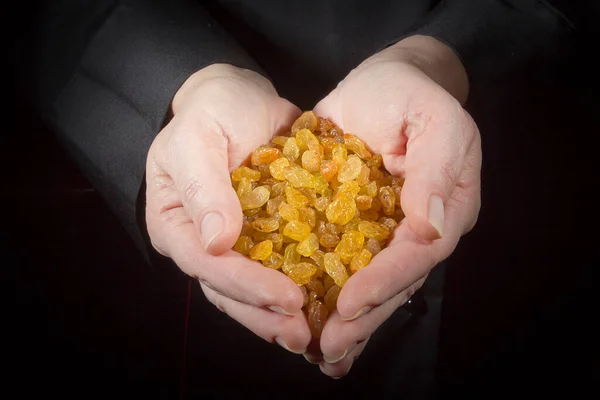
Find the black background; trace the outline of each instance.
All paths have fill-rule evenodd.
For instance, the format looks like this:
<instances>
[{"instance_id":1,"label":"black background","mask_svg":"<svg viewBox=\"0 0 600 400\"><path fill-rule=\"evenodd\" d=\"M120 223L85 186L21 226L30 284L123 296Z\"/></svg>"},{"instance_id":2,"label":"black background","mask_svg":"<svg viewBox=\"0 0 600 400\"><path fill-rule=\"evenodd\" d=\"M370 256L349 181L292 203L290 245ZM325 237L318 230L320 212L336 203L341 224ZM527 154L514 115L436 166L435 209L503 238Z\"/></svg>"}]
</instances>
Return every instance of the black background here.
<instances>
[{"instance_id":1,"label":"black background","mask_svg":"<svg viewBox=\"0 0 600 400\"><path fill-rule=\"evenodd\" d=\"M563 391L575 397L598 382L598 342L595 273L598 266L598 175L596 137L600 133L598 68L591 56L598 45L594 37L557 53L553 59L533 60L526 68L498 82L473 89L468 107L482 131L484 159L482 191L483 205L477 227L463 239L449 262L442 322L438 379L441 398L459 394L508 393L555 394ZM7 383L13 383L20 399L35 394L56 394L68 398L115 397L178 398L180 386L188 280L176 269L155 270L146 265L122 227L93 188L66 156L52 134L25 105L18 103L2 136L4 225L1 232L4 249L3 272L8 281L3 292L8 297L2 325L5 336L3 360L8 367ZM197 285L192 285L191 331L202 328L202 318L220 318L217 313L202 316L193 310L204 301ZM189 337L187 358L193 358L193 348L211 343L196 343ZM270 346L256 338L243 339L260 348ZM187 374L186 387L193 385L191 374L203 373L198 367ZM236 376L223 377L224 384L235 384ZM229 353L223 363L235 363L235 356Z\"/></svg>"}]
</instances>

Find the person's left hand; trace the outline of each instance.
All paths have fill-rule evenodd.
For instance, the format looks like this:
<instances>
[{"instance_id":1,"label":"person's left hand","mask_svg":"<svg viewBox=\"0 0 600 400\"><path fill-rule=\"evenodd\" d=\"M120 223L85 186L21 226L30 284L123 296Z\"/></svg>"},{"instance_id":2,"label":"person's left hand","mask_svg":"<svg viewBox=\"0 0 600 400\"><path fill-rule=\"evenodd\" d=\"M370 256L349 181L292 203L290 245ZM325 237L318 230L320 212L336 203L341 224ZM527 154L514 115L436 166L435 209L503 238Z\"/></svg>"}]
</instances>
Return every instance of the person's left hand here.
<instances>
[{"instance_id":1,"label":"person's left hand","mask_svg":"<svg viewBox=\"0 0 600 400\"><path fill-rule=\"evenodd\" d=\"M406 217L398 226L389 245L372 260L368 267L360 270L349 279L342 290L337 303L338 310L331 315L324 327L320 341L320 353L304 354L308 361L319 362L322 372L335 378L345 375L373 332L422 285L430 270L453 252L460 238L475 225L480 207L480 185L481 153L480 136L475 123L461 105L468 91L466 73L461 63L451 50L433 38L416 36L404 40L368 59L350 73L314 110L317 115L330 119L348 133L352 133L363 139L374 152L382 154L385 166L391 174L405 178L401 196L401 205Z\"/></svg>"}]
</instances>

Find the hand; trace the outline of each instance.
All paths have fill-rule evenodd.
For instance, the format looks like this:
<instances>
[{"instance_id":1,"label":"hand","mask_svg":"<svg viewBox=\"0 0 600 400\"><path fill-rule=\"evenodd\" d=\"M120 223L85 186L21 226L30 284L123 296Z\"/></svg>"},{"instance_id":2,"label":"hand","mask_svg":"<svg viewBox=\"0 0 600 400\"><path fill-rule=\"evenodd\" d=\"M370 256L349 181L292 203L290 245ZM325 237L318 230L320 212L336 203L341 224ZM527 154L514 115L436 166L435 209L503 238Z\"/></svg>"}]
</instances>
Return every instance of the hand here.
<instances>
[{"instance_id":1,"label":"hand","mask_svg":"<svg viewBox=\"0 0 600 400\"><path fill-rule=\"evenodd\" d=\"M231 249L240 234L243 217L238 199L230 181L230 171L239 166L256 147L269 141L273 135L291 125L300 113L299 109L278 96L270 82L257 73L227 65L212 65L201 70L189 78L175 95L172 104L173 118L154 140L147 157L147 197L146 216L148 231L154 248L163 255L172 258L182 271L199 281L206 296L215 306L267 341L275 341L292 352L303 353L310 340L310 331L301 310L304 297L297 285L281 272L266 268Z\"/></svg>"},{"instance_id":2,"label":"hand","mask_svg":"<svg viewBox=\"0 0 600 400\"><path fill-rule=\"evenodd\" d=\"M338 308L325 325L320 342L322 354L321 370L329 376L343 376L364 347L371 334L422 285L431 268L449 256L455 248L461 236L474 227L480 207L480 185L481 151L479 132L474 122L461 105L467 95L467 78L463 66L450 49L433 38L415 36L404 40L368 59L355 69L324 99L315 107L315 112L334 121L345 131L359 136L377 153L382 154L385 166L391 174L406 178L401 195L401 205L406 217L398 226L388 247L375 257L367 268L360 270L349 279L341 291L337 304ZM307 357L319 362L318 355L312 354Z\"/></svg>"}]
</instances>

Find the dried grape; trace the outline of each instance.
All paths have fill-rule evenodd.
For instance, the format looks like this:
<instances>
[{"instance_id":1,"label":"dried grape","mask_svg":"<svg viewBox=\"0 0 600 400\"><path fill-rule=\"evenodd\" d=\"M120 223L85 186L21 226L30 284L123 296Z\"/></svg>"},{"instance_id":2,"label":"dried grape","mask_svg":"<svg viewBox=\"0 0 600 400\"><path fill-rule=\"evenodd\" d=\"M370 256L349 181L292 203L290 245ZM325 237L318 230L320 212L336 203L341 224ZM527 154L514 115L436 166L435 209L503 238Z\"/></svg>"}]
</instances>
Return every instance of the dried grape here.
<instances>
[{"instance_id":1,"label":"dried grape","mask_svg":"<svg viewBox=\"0 0 600 400\"><path fill-rule=\"evenodd\" d=\"M331 121L317 116L309 110L298 118L287 133L276 136L270 142L256 149L245 163L231 172L231 183L238 196L244 216L240 235L232 249L260 262L266 267L281 271L299 286L304 296L303 309L313 336L318 338L328 317L337 308L337 300L343 286L352 275L369 264L384 247L394 229L404 216L399 203L404 179L393 176L384 168L382 156L371 151L361 139L351 133L345 133Z\"/></svg>"}]
</instances>

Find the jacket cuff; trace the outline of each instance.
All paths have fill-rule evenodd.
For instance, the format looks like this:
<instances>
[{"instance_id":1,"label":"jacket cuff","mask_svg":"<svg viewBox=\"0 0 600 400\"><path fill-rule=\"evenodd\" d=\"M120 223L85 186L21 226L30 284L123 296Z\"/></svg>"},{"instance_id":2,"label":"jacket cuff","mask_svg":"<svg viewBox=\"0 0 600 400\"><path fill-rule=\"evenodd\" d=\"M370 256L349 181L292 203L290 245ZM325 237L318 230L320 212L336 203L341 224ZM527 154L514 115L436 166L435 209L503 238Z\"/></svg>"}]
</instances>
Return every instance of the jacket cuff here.
<instances>
[{"instance_id":1,"label":"jacket cuff","mask_svg":"<svg viewBox=\"0 0 600 400\"><path fill-rule=\"evenodd\" d=\"M513 69L529 63L533 60L539 61L544 58L550 60L555 54L558 43L566 32L574 30L569 21L554 8L542 1L526 0L447 0L440 3L421 24L412 31L410 35L427 35L435 38L453 49L465 66L471 83L477 84L479 80L493 81L500 78Z\"/></svg>"}]
</instances>

